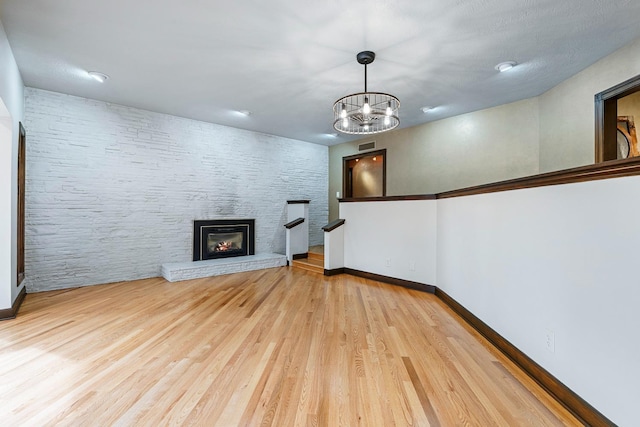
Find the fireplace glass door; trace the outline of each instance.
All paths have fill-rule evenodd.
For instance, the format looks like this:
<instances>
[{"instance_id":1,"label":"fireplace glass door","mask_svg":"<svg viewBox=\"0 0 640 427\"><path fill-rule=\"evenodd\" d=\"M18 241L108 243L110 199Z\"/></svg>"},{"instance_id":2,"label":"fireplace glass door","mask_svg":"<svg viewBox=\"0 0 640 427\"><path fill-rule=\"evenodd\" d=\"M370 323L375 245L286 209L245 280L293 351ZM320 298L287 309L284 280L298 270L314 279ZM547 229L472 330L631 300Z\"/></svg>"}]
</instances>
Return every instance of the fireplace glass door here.
<instances>
[{"instance_id":1,"label":"fireplace glass door","mask_svg":"<svg viewBox=\"0 0 640 427\"><path fill-rule=\"evenodd\" d=\"M255 236L254 238L255 219L233 220L194 220L193 249L193 260L196 261L221 258L251 255L255 254L254 250Z\"/></svg>"}]
</instances>

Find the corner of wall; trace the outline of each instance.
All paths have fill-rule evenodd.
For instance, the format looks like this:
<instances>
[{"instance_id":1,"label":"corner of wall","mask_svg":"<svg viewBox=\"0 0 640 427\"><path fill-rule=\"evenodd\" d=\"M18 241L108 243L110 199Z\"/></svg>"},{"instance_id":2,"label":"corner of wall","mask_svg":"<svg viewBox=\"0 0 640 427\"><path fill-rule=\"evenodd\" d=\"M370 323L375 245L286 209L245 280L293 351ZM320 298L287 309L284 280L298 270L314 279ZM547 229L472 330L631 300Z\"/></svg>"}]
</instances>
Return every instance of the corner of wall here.
<instances>
[{"instance_id":1,"label":"corner of wall","mask_svg":"<svg viewBox=\"0 0 640 427\"><path fill-rule=\"evenodd\" d=\"M15 272L17 268L17 220L16 216L17 208L17 151L18 144L19 123L24 120L24 86L19 70L2 24L0 21L0 68L2 72L0 76L0 98L4 104L5 116L9 130L5 140L0 143L10 143L2 149L7 162L0 169L4 169L8 175L1 181L9 183L8 192L2 196L4 200L0 205L5 212L0 212L0 227L6 230L5 234L11 237L7 239L10 245L6 250L8 254L8 262L0 267L0 309L11 308L23 286L16 286L17 280Z\"/></svg>"}]
</instances>

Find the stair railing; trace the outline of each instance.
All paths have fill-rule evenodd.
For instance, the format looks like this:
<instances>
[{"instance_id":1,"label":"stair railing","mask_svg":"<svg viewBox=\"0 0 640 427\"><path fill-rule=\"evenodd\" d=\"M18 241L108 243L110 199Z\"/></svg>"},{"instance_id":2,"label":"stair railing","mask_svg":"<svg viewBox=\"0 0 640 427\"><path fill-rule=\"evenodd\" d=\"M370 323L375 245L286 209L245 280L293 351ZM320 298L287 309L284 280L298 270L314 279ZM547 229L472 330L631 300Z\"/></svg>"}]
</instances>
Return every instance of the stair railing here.
<instances>
[{"instance_id":1,"label":"stair railing","mask_svg":"<svg viewBox=\"0 0 640 427\"><path fill-rule=\"evenodd\" d=\"M300 217L284 225L286 229L286 257L289 264L296 258L304 258L308 252L308 228L300 227L305 221L305 218Z\"/></svg>"},{"instance_id":2,"label":"stair railing","mask_svg":"<svg viewBox=\"0 0 640 427\"><path fill-rule=\"evenodd\" d=\"M345 219L337 219L322 227L324 234L324 275L332 275L344 273L344 227Z\"/></svg>"}]
</instances>

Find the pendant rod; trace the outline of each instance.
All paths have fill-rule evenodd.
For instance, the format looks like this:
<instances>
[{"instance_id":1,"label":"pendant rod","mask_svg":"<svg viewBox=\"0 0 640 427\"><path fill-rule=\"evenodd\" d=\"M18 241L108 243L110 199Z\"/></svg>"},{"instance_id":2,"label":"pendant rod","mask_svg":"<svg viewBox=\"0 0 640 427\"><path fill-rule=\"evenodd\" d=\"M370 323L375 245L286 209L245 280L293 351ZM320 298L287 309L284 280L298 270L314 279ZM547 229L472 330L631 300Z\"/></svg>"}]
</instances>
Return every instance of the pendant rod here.
<instances>
[{"instance_id":1,"label":"pendant rod","mask_svg":"<svg viewBox=\"0 0 640 427\"><path fill-rule=\"evenodd\" d=\"M367 92L367 65L365 62L364 67L364 92Z\"/></svg>"}]
</instances>

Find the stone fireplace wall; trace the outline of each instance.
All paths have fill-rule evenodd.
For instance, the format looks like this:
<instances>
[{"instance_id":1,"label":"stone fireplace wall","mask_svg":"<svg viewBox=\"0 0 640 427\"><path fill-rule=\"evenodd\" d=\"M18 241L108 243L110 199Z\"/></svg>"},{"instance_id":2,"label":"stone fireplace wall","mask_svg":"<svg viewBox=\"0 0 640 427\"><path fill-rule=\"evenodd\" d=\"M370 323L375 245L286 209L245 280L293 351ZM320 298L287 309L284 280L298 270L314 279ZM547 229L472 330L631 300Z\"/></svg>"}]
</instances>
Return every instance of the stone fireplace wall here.
<instances>
[{"instance_id":1,"label":"stone fireplace wall","mask_svg":"<svg viewBox=\"0 0 640 427\"><path fill-rule=\"evenodd\" d=\"M192 248L192 220L199 219L256 218L256 252L285 252L286 201L290 199L310 199L310 245L321 244L323 237L321 227L328 221L328 148L324 146L141 110L37 89L26 88L25 127L27 132L26 237L26 271L30 279L28 292L65 288L159 276L161 263L190 261Z\"/></svg>"}]
</instances>

